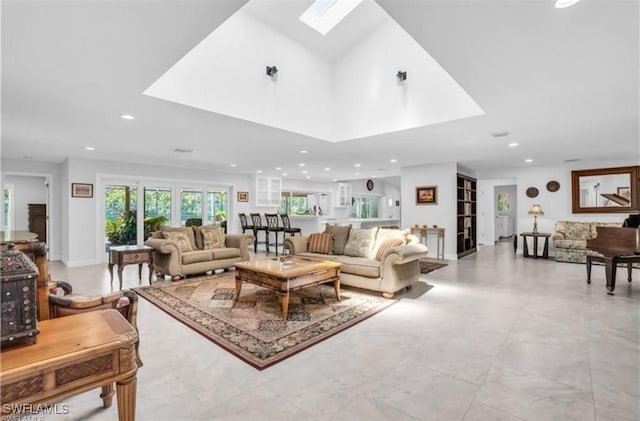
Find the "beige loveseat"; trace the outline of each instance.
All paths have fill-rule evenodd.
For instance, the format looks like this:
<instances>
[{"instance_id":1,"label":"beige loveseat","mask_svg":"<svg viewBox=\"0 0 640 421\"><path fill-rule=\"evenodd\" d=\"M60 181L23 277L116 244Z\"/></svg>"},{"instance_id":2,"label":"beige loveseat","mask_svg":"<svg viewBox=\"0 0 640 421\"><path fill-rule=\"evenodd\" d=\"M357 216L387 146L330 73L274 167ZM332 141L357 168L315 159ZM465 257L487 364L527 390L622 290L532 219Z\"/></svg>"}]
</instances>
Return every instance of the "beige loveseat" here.
<instances>
[{"instance_id":1,"label":"beige loveseat","mask_svg":"<svg viewBox=\"0 0 640 421\"><path fill-rule=\"evenodd\" d=\"M586 240L597 237L596 226L621 227L621 223L586 222L566 221L558 221L555 225L555 232L553 236L553 242L555 250L555 260L563 262L582 263L586 263Z\"/></svg>"},{"instance_id":2,"label":"beige loveseat","mask_svg":"<svg viewBox=\"0 0 640 421\"><path fill-rule=\"evenodd\" d=\"M330 233L332 245L328 253L314 252L314 247L311 236L287 237L284 242L284 248L292 254L313 259L336 261L342 263L340 280L341 284L379 292L386 298L392 298L396 292L409 287L419 279L420 274L419 259L427 255L427 247L419 243L418 239L406 231L374 228L368 230L354 229L349 226L341 226L328 224L325 233Z\"/></svg>"},{"instance_id":3,"label":"beige loveseat","mask_svg":"<svg viewBox=\"0 0 640 421\"><path fill-rule=\"evenodd\" d=\"M185 275L204 273L208 271L232 267L237 262L250 260L248 246L253 243L253 236L249 234L225 234L222 228L210 226L180 227L165 228L154 233L144 244L154 248L153 257L153 263L156 273L171 276L172 280L176 280Z\"/></svg>"}]
</instances>

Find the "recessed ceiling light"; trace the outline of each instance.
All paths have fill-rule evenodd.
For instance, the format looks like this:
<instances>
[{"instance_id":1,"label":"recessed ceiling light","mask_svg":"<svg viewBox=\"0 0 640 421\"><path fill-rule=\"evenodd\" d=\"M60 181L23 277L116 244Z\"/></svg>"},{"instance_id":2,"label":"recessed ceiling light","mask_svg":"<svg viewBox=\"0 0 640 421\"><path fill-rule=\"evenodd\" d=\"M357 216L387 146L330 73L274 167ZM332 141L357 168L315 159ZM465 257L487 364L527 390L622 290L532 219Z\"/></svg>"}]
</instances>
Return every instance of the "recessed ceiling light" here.
<instances>
[{"instance_id":1,"label":"recessed ceiling light","mask_svg":"<svg viewBox=\"0 0 640 421\"><path fill-rule=\"evenodd\" d=\"M330 167L326 167L325 166L324 171L329 171L332 169Z\"/></svg>"},{"instance_id":2,"label":"recessed ceiling light","mask_svg":"<svg viewBox=\"0 0 640 421\"><path fill-rule=\"evenodd\" d=\"M306 174L309 172L307 170L303 170L302 173L302 174Z\"/></svg>"},{"instance_id":3,"label":"recessed ceiling light","mask_svg":"<svg viewBox=\"0 0 640 421\"><path fill-rule=\"evenodd\" d=\"M571 6L579 2L581 0L556 0L555 5L556 8L566 8Z\"/></svg>"},{"instance_id":4,"label":"recessed ceiling light","mask_svg":"<svg viewBox=\"0 0 640 421\"><path fill-rule=\"evenodd\" d=\"M376 178L376 176L374 175L372 175L371 178Z\"/></svg>"},{"instance_id":5,"label":"recessed ceiling light","mask_svg":"<svg viewBox=\"0 0 640 421\"><path fill-rule=\"evenodd\" d=\"M304 178L309 179L312 177L309 175L308 175Z\"/></svg>"},{"instance_id":6,"label":"recessed ceiling light","mask_svg":"<svg viewBox=\"0 0 640 421\"><path fill-rule=\"evenodd\" d=\"M338 180L337 179L333 179L332 182L337 182Z\"/></svg>"},{"instance_id":7,"label":"recessed ceiling light","mask_svg":"<svg viewBox=\"0 0 640 421\"><path fill-rule=\"evenodd\" d=\"M393 163L397 163L398 162L397 159L390 159L390 162Z\"/></svg>"},{"instance_id":8,"label":"recessed ceiling light","mask_svg":"<svg viewBox=\"0 0 640 421\"><path fill-rule=\"evenodd\" d=\"M195 151L194 149L184 148L178 148L174 149L174 152L183 153L194 153Z\"/></svg>"},{"instance_id":9,"label":"recessed ceiling light","mask_svg":"<svg viewBox=\"0 0 640 421\"><path fill-rule=\"evenodd\" d=\"M299 167L304 167L305 165L305 163L301 163L300 162Z\"/></svg>"},{"instance_id":10,"label":"recessed ceiling light","mask_svg":"<svg viewBox=\"0 0 640 421\"><path fill-rule=\"evenodd\" d=\"M309 152L306 150L300 150L300 153L302 154L306 154Z\"/></svg>"},{"instance_id":11,"label":"recessed ceiling light","mask_svg":"<svg viewBox=\"0 0 640 421\"><path fill-rule=\"evenodd\" d=\"M519 145L517 142L512 142L507 145L510 147L515 147Z\"/></svg>"},{"instance_id":12,"label":"recessed ceiling light","mask_svg":"<svg viewBox=\"0 0 640 421\"><path fill-rule=\"evenodd\" d=\"M315 0L298 19L322 35L325 35L330 31L350 13L363 1L361 0Z\"/></svg>"},{"instance_id":13,"label":"recessed ceiling light","mask_svg":"<svg viewBox=\"0 0 640 421\"><path fill-rule=\"evenodd\" d=\"M86 149L84 150L90 151L94 151L95 149L95 147L88 146L84 148Z\"/></svg>"},{"instance_id":14,"label":"recessed ceiling light","mask_svg":"<svg viewBox=\"0 0 640 421\"><path fill-rule=\"evenodd\" d=\"M276 167L275 169L278 171L282 170L282 167Z\"/></svg>"},{"instance_id":15,"label":"recessed ceiling light","mask_svg":"<svg viewBox=\"0 0 640 421\"><path fill-rule=\"evenodd\" d=\"M362 166L358 163L357 163L353 165L355 166L353 167L358 167Z\"/></svg>"},{"instance_id":16,"label":"recessed ceiling light","mask_svg":"<svg viewBox=\"0 0 640 421\"><path fill-rule=\"evenodd\" d=\"M136 118L132 115L128 114L123 114L120 116L122 119L129 120L133 120Z\"/></svg>"},{"instance_id":17,"label":"recessed ceiling light","mask_svg":"<svg viewBox=\"0 0 640 421\"><path fill-rule=\"evenodd\" d=\"M356 172L355 175L358 176L361 174L358 172Z\"/></svg>"},{"instance_id":18,"label":"recessed ceiling light","mask_svg":"<svg viewBox=\"0 0 640 421\"><path fill-rule=\"evenodd\" d=\"M529 158L524 160L526 161L524 162L528 163L532 163L533 161L534 160Z\"/></svg>"},{"instance_id":19,"label":"recessed ceiling light","mask_svg":"<svg viewBox=\"0 0 640 421\"><path fill-rule=\"evenodd\" d=\"M238 164L233 163L229 165L232 167L236 167L237 165Z\"/></svg>"},{"instance_id":20,"label":"recessed ceiling light","mask_svg":"<svg viewBox=\"0 0 640 421\"><path fill-rule=\"evenodd\" d=\"M262 173L262 170L257 170L256 173Z\"/></svg>"},{"instance_id":21,"label":"recessed ceiling light","mask_svg":"<svg viewBox=\"0 0 640 421\"><path fill-rule=\"evenodd\" d=\"M286 173L282 173L282 176L286 176L289 174Z\"/></svg>"}]
</instances>

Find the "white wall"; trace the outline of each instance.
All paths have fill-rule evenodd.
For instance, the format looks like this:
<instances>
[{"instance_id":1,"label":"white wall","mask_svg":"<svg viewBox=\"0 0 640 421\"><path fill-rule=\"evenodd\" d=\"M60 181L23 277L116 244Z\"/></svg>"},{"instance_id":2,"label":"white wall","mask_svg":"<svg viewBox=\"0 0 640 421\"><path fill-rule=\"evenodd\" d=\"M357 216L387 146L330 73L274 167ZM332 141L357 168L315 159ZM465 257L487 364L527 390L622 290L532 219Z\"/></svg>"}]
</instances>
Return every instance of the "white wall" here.
<instances>
[{"instance_id":1,"label":"white wall","mask_svg":"<svg viewBox=\"0 0 640 421\"><path fill-rule=\"evenodd\" d=\"M408 228L416 224L423 225L436 225L445 228L445 259L457 260L456 240L457 184L456 186L457 166L455 162L438 164L406 167L401 168L401 212L402 228ZM438 186L437 205L416 205L415 190L416 186L433 186ZM436 248L435 236L429 236L429 256L434 256Z\"/></svg>"},{"instance_id":2,"label":"white wall","mask_svg":"<svg viewBox=\"0 0 640 421\"><path fill-rule=\"evenodd\" d=\"M555 222L564 220L577 221L622 222L628 214L616 213L573 214L571 200L571 171L576 170L638 165L636 161L598 161L584 162L580 161L551 166L535 166L511 169L502 169L479 174L481 188L485 193L485 199L489 190L493 192L493 186L513 179L508 177L514 177L516 181L518 206L516 230L517 234L532 231L534 216L527 214L532 204L540 204L545 214L538 217L538 231L554 234L555 230ZM487 214L485 218L487 222L496 218L493 209L493 198L489 198L490 205L483 206ZM546 188L546 183L553 180L558 181L561 188L555 192L549 192ZM535 198L528 198L525 192L528 187L536 187L539 191L539 195ZM485 238L490 239L490 233L494 233L494 227L488 223L482 227ZM550 254L554 256L555 250L550 239ZM520 236L518 243L518 252L521 253L522 241Z\"/></svg>"}]
</instances>

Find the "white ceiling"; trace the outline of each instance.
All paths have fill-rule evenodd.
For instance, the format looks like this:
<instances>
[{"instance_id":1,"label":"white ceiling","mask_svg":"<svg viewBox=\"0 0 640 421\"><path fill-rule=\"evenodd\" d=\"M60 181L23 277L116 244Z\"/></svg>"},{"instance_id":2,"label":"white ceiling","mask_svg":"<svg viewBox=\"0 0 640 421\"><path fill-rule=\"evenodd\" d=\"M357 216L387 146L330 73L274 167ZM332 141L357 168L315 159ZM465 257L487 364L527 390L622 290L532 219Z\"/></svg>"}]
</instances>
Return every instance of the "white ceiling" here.
<instances>
[{"instance_id":1,"label":"white ceiling","mask_svg":"<svg viewBox=\"0 0 640 421\"><path fill-rule=\"evenodd\" d=\"M291 167L289 177L303 178L295 166L302 161L314 179L348 179L399 174L399 166L456 161L469 168L480 171L493 168L560 163L566 159L610 160L639 158L639 2L623 0L585 0L568 9L554 9L552 0L513 1L381 0L377 3L438 61L487 113L483 116L333 144L305 136L144 96L142 92L174 63L244 4L244 0L138 1L2 1L2 157L60 162L69 156L170 165L249 174L258 169L276 174L275 166ZM198 149L196 154L178 154L172 151L178 147ZM488 133L507 130L512 134L506 138L494 139ZM118 118L124 112L137 116L133 122ZM361 163L360 176L355 176L353 163ZM517 149L505 146L509 141L519 142ZM96 146L95 152L84 151L85 146ZM390 164L389 158L398 158L398 164ZM523 163L529 157L535 160L533 164Z\"/></svg>"}]
</instances>

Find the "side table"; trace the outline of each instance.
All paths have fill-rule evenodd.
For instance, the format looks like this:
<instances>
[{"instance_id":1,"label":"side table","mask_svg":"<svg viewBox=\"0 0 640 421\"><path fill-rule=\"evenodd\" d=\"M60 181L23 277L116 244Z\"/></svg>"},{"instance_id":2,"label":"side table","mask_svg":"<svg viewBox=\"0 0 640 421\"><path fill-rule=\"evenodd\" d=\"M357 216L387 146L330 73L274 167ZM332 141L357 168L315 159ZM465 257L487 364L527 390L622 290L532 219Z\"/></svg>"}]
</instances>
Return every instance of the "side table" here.
<instances>
[{"instance_id":1,"label":"side table","mask_svg":"<svg viewBox=\"0 0 640 421\"><path fill-rule=\"evenodd\" d=\"M532 258L536 259L539 257L538 252L538 238L544 238L544 243L543 252L540 257L548 259L549 244L549 237L552 235L549 233L541 233L525 232L520 234L523 238L523 257L528 258ZM533 237L533 254L530 254L528 248L527 237Z\"/></svg>"},{"instance_id":2,"label":"side table","mask_svg":"<svg viewBox=\"0 0 640 421\"><path fill-rule=\"evenodd\" d=\"M109 252L109 263L108 265L112 284L113 282L113 266L118 264L119 289L122 290L122 274L124 266L131 264L138 264L139 268L139 281L141 281L142 269L142 264L147 262L149 270L149 284L151 284L153 271L153 248L145 245L133 245L129 246L118 246L110 247Z\"/></svg>"}]
</instances>

